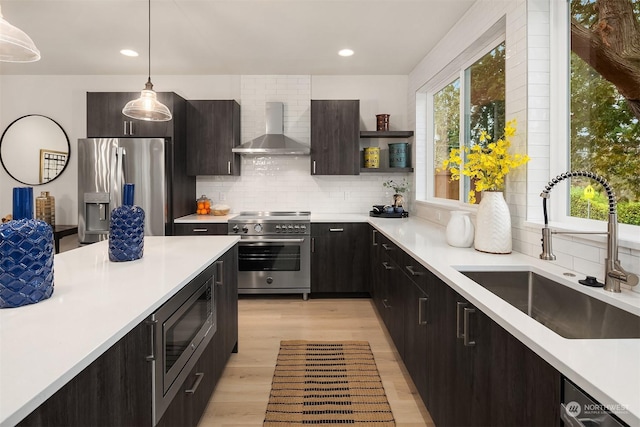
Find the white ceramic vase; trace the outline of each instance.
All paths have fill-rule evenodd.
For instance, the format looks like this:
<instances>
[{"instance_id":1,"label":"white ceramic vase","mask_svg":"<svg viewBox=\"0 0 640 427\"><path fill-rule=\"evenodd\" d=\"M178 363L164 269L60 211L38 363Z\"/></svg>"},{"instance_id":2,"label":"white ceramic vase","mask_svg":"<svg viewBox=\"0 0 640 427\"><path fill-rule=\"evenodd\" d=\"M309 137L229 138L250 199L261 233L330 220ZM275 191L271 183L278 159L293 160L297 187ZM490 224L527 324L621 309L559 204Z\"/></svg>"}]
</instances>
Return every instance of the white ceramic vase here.
<instances>
[{"instance_id":1,"label":"white ceramic vase","mask_svg":"<svg viewBox=\"0 0 640 427\"><path fill-rule=\"evenodd\" d=\"M507 254L512 252L512 243L511 220L509 208L504 198L503 192L497 191L484 191L477 211L475 235L474 246L476 250L483 252L499 254Z\"/></svg>"},{"instance_id":2,"label":"white ceramic vase","mask_svg":"<svg viewBox=\"0 0 640 427\"><path fill-rule=\"evenodd\" d=\"M474 227L469 216L469 212L463 211L451 211L451 217L446 228L446 241L450 246L467 248L472 246L474 239Z\"/></svg>"}]
</instances>

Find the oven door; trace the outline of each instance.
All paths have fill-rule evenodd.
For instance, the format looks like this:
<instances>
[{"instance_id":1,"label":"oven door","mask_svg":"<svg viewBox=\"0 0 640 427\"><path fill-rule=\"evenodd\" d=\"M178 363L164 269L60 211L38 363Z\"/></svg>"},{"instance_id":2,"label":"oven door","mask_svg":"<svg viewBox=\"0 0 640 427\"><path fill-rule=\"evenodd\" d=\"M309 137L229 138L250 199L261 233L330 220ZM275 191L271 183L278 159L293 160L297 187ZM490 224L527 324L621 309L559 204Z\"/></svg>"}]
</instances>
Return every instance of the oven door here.
<instances>
[{"instance_id":1,"label":"oven door","mask_svg":"<svg viewBox=\"0 0 640 427\"><path fill-rule=\"evenodd\" d=\"M310 236L301 236L294 238L266 237L251 237L242 238L238 245L238 288L240 293L279 293L288 292L295 293L299 292L308 293L310 288Z\"/></svg>"}]
</instances>

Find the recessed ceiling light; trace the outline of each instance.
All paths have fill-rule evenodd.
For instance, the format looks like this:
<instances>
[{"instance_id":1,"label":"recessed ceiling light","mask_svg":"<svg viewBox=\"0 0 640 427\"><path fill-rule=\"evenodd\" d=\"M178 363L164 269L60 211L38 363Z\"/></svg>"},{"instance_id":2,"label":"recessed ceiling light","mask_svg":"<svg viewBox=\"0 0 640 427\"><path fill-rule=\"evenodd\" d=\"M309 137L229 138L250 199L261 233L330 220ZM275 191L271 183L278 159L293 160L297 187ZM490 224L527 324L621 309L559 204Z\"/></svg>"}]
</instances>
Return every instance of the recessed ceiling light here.
<instances>
[{"instance_id":1,"label":"recessed ceiling light","mask_svg":"<svg viewBox=\"0 0 640 427\"><path fill-rule=\"evenodd\" d=\"M135 57L139 56L138 52L135 51L130 49L123 49L119 52L123 55L131 57Z\"/></svg>"},{"instance_id":2,"label":"recessed ceiling light","mask_svg":"<svg viewBox=\"0 0 640 427\"><path fill-rule=\"evenodd\" d=\"M341 56L345 57L352 56L354 53L354 51L350 49L343 49L338 52L338 54Z\"/></svg>"}]
</instances>

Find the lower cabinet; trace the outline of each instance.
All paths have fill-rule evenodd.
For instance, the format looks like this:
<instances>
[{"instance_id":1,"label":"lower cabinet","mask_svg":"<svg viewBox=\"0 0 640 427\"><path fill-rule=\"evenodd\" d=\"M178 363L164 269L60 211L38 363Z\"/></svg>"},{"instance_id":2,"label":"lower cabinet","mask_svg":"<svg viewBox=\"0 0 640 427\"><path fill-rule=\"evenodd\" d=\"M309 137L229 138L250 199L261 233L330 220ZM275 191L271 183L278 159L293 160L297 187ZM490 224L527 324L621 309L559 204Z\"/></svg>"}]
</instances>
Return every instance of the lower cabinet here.
<instances>
[{"instance_id":1,"label":"lower cabinet","mask_svg":"<svg viewBox=\"0 0 640 427\"><path fill-rule=\"evenodd\" d=\"M146 357L150 354L151 327L143 321L19 423L20 426L130 426L134 427L152 426L152 368ZM237 245L216 260L215 285L215 300L217 316L217 330L181 387L181 391L175 397L159 421L157 426L196 426L203 412L232 352L237 351L238 329L237 284Z\"/></svg>"},{"instance_id":2,"label":"lower cabinet","mask_svg":"<svg viewBox=\"0 0 640 427\"><path fill-rule=\"evenodd\" d=\"M370 248L372 283L372 298L415 385L436 425L442 426L560 426L559 408L561 380L560 373L526 346L379 232L371 228Z\"/></svg>"},{"instance_id":3,"label":"lower cabinet","mask_svg":"<svg viewBox=\"0 0 640 427\"><path fill-rule=\"evenodd\" d=\"M201 224L197 223L174 223L174 235L228 235L228 227L227 223L205 223Z\"/></svg>"},{"instance_id":4,"label":"lower cabinet","mask_svg":"<svg viewBox=\"0 0 640 427\"><path fill-rule=\"evenodd\" d=\"M363 293L370 292L371 287L367 269L369 252L368 247L369 225L365 223L311 223L311 293Z\"/></svg>"}]
</instances>

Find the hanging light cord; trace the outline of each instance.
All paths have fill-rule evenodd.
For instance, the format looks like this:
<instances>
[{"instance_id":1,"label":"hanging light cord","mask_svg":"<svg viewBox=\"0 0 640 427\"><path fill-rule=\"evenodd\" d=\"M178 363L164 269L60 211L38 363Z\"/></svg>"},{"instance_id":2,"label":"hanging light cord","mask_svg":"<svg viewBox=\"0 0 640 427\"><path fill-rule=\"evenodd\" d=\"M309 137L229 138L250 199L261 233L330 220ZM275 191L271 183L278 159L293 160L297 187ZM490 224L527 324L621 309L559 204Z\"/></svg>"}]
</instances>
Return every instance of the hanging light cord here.
<instances>
[{"instance_id":1,"label":"hanging light cord","mask_svg":"<svg viewBox=\"0 0 640 427\"><path fill-rule=\"evenodd\" d=\"M151 13L150 8L151 0L148 0L148 80L150 84L150 73L151 65L150 67L151 57Z\"/></svg>"}]
</instances>

